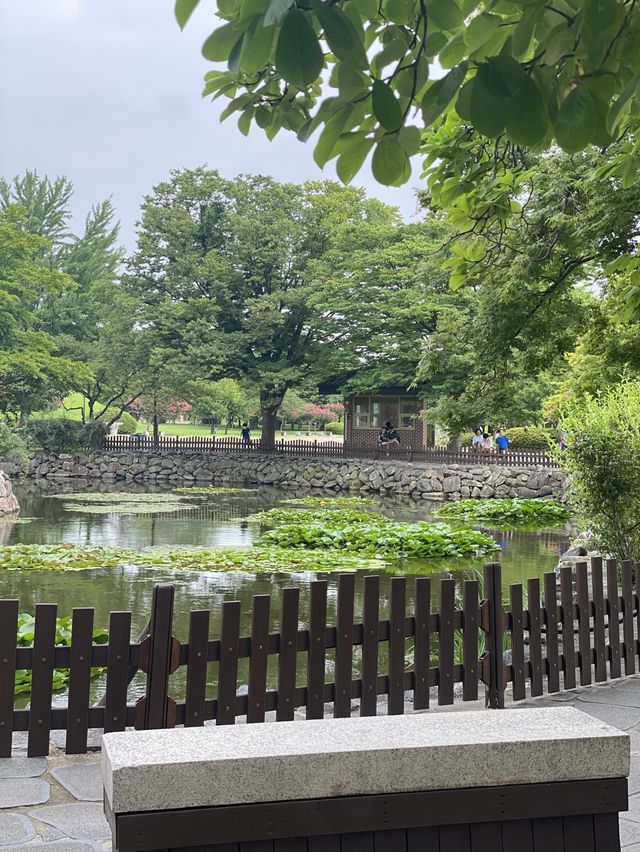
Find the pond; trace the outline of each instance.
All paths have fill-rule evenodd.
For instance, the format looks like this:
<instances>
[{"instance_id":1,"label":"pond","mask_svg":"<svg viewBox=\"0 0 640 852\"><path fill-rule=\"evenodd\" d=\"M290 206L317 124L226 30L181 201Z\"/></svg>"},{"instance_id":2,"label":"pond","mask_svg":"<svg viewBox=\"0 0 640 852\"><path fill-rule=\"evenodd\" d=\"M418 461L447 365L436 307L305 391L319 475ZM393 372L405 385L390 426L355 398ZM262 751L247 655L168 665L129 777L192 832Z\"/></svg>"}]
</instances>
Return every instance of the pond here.
<instances>
[{"instance_id":1,"label":"pond","mask_svg":"<svg viewBox=\"0 0 640 852\"><path fill-rule=\"evenodd\" d=\"M300 587L300 614L304 620L308 611L309 586L315 576L312 572L289 573L212 572L125 565L81 571L0 571L0 598L20 598L21 610L33 612L36 602L57 602L59 616L69 615L75 606L93 606L96 626L106 626L111 610L131 610L133 633L136 637L148 619L154 583L171 581L176 587L174 632L179 639L187 640L189 611L193 609L211 609L211 636L218 636L222 602L240 599L242 606L242 634L249 632L252 597L257 594L272 594L272 630L278 627L280 589L294 585ZM22 508L21 518L32 520L15 524L0 523L0 544L51 544L66 543L116 546L134 549L185 546L205 547L218 546L250 547L260 528L243 519L255 512L275 507L296 494L270 486L202 497L177 513L159 511L129 515L112 512L91 513L84 504L67 504L53 495L74 490L72 485L21 483L14 488ZM503 585L537 577L554 568L569 542L569 529L565 526L551 530L528 532L474 526L491 534L502 548L494 558L503 564ZM487 558L403 560L375 571L381 575L381 617L385 617L390 577L395 574L426 575L434 577L475 578ZM371 509L395 520L412 521L429 520L434 506L400 497L377 497ZM334 623L337 573L322 574L329 584L328 623ZM100 491L136 493L165 493L172 488L101 486ZM371 570L359 570L356 585L356 619L361 611L362 577ZM410 579L407 596L412 597ZM437 605L437 581L434 590Z\"/></svg>"}]
</instances>

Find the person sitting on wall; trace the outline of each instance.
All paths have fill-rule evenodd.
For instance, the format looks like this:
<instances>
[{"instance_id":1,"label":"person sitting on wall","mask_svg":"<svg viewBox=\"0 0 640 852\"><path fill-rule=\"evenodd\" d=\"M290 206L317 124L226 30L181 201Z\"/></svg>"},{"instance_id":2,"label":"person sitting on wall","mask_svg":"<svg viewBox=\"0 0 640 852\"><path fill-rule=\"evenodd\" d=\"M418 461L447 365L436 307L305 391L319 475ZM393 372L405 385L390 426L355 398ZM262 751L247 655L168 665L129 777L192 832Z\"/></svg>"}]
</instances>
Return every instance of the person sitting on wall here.
<instances>
[{"instance_id":1,"label":"person sitting on wall","mask_svg":"<svg viewBox=\"0 0 640 852\"><path fill-rule=\"evenodd\" d=\"M482 449L484 441L484 436L482 428L477 428L473 436L472 441L472 449L478 451Z\"/></svg>"},{"instance_id":2,"label":"person sitting on wall","mask_svg":"<svg viewBox=\"0 0 640 852\"><path fill-rule=\"evenodd\" d=\"M391 421L386 421L379 434L378 439L379 446L385 448L388 456L389 453L389 446L392 445L399 446L400 442L398 433Z\"/></svg>"}]
</instances>

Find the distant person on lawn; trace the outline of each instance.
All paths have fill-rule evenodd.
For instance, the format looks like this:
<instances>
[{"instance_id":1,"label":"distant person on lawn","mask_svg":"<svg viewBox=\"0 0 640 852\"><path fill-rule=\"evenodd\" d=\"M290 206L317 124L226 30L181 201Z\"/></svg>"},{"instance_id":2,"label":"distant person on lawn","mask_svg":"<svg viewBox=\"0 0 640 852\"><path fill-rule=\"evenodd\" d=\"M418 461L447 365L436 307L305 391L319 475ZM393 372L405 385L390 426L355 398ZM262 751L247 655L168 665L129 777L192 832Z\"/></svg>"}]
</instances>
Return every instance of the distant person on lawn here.
<instances>
[{"instance_id":1,"label":"distant person on lawn","mask_svg":"<svg viewBox=\"0 0 640 852\"><path fill-rule=\"evenodd\" d=\"M495 434L495 442L498 449L498 452L502 454L507 452L510 446L510 440L508 436L503 434L501 430L497 430Z\"/></svg>"},{"instance_id":2,"label":"distant person on lawn","mask_svg":"<svg viewBox=\"0 0 640 852\"><path fill-rule=\"evenodd\" d=\"M251 437L250 433L250 429L248 423L243 423L241 431L242 440L246 445L250 444Z\"/></svg>"},{"instance_id":3,"label":"distant person on lawn","mask_svg":"<svg viewBox=\"0 0 640 852\"><path fill-rule=\"evenodd\" d=\"M380 447L385 447L388 456L389 453L389 445L394 445L399 446L400 442L398 433L391 421L386 421L378 436L378 442Z\"/></svg>"}]
</instances>

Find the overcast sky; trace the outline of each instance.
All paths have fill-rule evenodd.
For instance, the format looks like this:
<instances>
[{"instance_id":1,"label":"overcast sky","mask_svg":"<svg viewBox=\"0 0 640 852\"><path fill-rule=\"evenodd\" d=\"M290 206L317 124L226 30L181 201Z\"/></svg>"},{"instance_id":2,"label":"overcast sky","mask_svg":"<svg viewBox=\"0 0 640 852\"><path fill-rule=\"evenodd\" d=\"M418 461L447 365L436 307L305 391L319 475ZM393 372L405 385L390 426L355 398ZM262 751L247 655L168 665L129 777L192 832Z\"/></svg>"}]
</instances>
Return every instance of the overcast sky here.
<instances>
[{"instance_id":1,"label":"overcast sky","mask_svg":"<svg viewBox=\"0 0 640 852\"><path fill-rule=\"evenodd\" d=\"M200 95L204 72L212 67L201 57L200 48L214 21L212 0L204 0L184 32L180 32L173 15L173 0L0 0L0 173L8 178L31 168L50 176L67 175L75 184L74 214L78 230L91 204L111 194L122 225L122 240L130 250L134 243L135 223L142 197L172 169L206 164L228 177L247 172L268 174L287 182L335 176L332 164L321 173L312 159L312 144L299 143L293 134L282 131L271 144L258 129L244 138L232 118L221 124L217 118L225 102L204 101ZM367 163L358 182L378 197L399 207L406 219L416 215L414 188L419 180L419 162L415 160L412 184L394 190L376 185Z\"/></svg>"}]
</instances>

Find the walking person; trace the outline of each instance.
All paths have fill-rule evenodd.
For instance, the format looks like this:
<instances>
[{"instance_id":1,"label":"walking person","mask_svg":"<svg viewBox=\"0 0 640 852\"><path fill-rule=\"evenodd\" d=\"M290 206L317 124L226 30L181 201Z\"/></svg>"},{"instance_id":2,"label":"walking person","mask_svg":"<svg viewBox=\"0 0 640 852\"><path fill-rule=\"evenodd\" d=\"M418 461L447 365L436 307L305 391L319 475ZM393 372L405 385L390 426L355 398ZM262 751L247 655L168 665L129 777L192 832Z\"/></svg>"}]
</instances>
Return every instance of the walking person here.
<instances>
[{"instance_id":1,"label":"walking person","mask_svg":"<svg viewBox=\"0 0 640 852\"><path fill-rule=\"evenodd\" d=\"M250 429L248 423L242 423L241 436L242 440L245 445L249 445L251 440Z\"/></svg>"},{"instance_id":2,"label":"walking person","mask_svg":"<svg viewBox=\"0 0 640 852\"><path fill-rule=\"evenodd\" d=\"M510 439L507 435L503 434L501 430L497 430L495 434L495 442L499 453L502 454L506 453L509 449L510 445Z\"/></svg>"}]
</instances>

